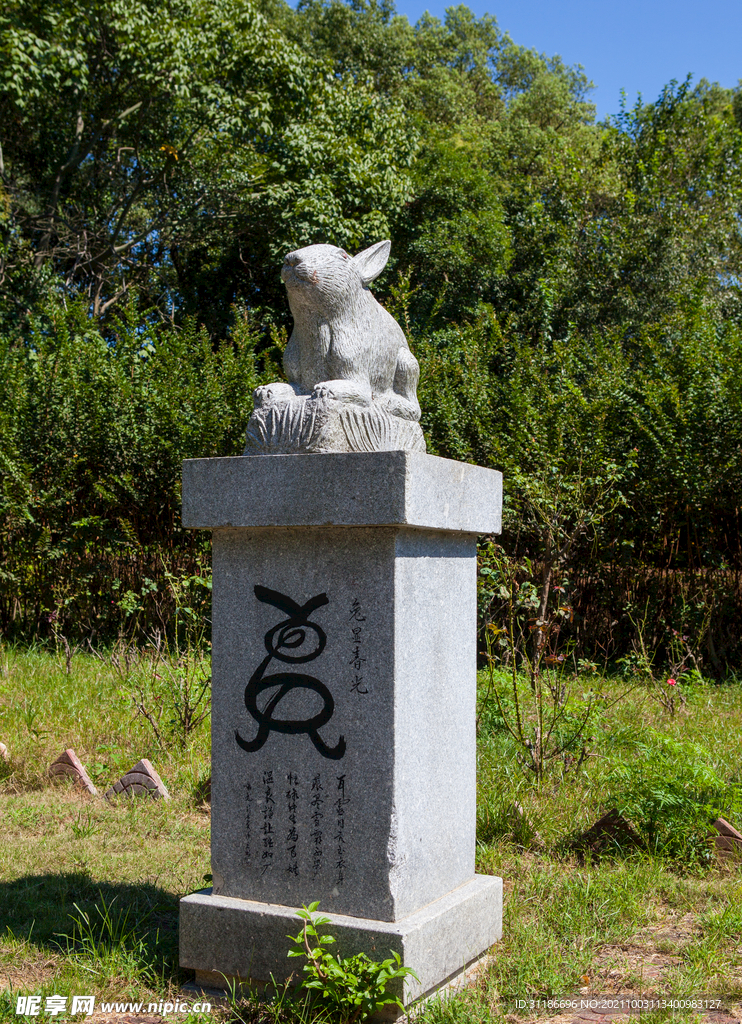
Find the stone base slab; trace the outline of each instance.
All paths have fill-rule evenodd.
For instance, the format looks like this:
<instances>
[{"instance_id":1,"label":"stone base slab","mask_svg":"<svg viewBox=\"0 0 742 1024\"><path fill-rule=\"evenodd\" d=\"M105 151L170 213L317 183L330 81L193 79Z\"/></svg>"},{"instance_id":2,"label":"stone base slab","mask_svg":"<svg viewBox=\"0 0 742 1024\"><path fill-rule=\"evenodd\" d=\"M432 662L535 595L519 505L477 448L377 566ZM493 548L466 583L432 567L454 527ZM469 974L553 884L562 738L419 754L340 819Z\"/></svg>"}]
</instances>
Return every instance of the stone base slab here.
<instances>
[{"instance_id":1,"label":"stone base slab","mask_svg":"<svg viewBox=\"0 0 742 1024\"><path fill-rule=\"evenodd\" d=\"M457 994L474 985L494 960L493 953L483 955L453 976L436 989L421 997L414 1004L415 1010L432 1000L444 1000ZM225 988L225 978L221 975L196 971L194 981L185 984L180 988L184 998L189 1002L200 1001L207 1002L212 1006L231 1006L232 992ZM381 1010L365 1019L367 1024L410 1024L409 1005L407 1010L401 1012L396 1004L389 1004ZM237 994L247 988L260 999L272 995L272 986L256 986L237 978L229 978L228 983L235 988Z\"/></svg>"},{"instance_id":2,"label":"stone base slab","mask_svg":"<svg viewBox=\"0 0 742 1024\"><path fill-rule=\"evenodd\" d=\"M502 935L502 878L480 875L420 910L394 923L326 913L330 921L320 931L334 935L338 943L331 950L339 958L363 952L377 962L388 958L391 951L399 953L403 965L414 969L419 981L409 976L392 991L406 1006L441 989L479 959ZM227 988L230 982L254 984L261 987L273 980L281 984L292 974L299 977L304 960L288 958L289 942L287 936L298 934L302 925L295 908L215 895L205 889L180 900L180 966L196 970L196 985L200 988Z\"/></svg>"}]
</instances>

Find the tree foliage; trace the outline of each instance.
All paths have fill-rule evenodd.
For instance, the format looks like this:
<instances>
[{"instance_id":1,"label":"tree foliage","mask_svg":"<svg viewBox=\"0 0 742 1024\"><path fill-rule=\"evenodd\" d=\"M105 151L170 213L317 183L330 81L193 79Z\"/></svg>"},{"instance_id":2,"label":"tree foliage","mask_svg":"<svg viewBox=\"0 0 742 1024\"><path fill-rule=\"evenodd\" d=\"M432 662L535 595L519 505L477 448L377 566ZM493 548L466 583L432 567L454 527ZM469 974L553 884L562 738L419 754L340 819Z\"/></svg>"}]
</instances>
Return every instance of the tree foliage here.
<instances>
[{"instance_id":1,"label":"tree foliage","mask_svg":"<svg viewBox=\"0 0 742 1024\"><path fill-rule=\"evenodd\" d=\"M3 194L6 206L0 275L5 301L19 312L52 280L41 272L49 267L65 290L87 296L93 315L103 314L134 286L165 313L197 311L214 320L212 305L228 305L237 293L254 300L276 273L267 267L284 248L326 232L329 220L340 215L337 238L354 243L387 229L387 216L406 196L406 171L415 143L399 130L394 105L360 87L352 91L294 44L246 0L95 1L89 4L66 0L50 5L14 0L0 17L0 111ZM215 302L204 295L220 279ZM224 328L223 314L214 324Z\"/></svg>"}]
</instances>

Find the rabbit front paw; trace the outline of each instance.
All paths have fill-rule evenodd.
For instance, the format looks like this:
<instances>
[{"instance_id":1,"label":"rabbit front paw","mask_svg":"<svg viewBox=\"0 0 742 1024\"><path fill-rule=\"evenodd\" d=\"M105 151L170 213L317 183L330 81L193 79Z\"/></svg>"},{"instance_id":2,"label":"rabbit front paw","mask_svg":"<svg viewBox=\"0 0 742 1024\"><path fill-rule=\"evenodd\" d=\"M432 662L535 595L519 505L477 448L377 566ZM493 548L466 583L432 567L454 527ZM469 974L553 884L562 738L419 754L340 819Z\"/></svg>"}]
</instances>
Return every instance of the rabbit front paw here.
<instances>
[{"instance_id":1,"label":"rabbit front paw","mask_svg":"<svg viewBox=\"0 0 742 1024\"><path fill-rule=\"evenodd\" d=\"M254 404L254 408L261 408L275 403L279 401L284 401L295 396L295 389L289 384L281 382L276 382L261 386L255 389L253 394Z\"/></svg>"},{"instance_id":2,"label":"rabbit front paw","mask_svg":"<svg viewBox=\"0 0 742 1024\"><path fill-rule=\"evenodd\" d=\"M371 405L371 388L366 388L354 381L340 379L321 382L314 386L311 398L316 399L330 399L344 403L364 405Z\"/></svg>"}]
</instances>

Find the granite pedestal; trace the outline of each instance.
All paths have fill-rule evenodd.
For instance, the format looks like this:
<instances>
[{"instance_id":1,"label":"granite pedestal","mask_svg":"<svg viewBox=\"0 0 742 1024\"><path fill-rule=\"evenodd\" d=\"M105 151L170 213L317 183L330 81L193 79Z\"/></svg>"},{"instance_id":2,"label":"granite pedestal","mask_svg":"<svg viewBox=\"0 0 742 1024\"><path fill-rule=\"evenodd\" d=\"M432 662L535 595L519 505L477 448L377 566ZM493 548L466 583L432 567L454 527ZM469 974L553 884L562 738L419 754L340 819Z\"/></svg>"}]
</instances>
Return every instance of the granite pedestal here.
<instances>
[{"instance_id":1,"label":"granite pedestal","mask_svg":"<svg viewBox=\"0 0 742 1024\"><path fill-rule=\"evenodd\" d=\"M183 525L213 530L212 797L212 889L184 898L180 910L181 966L195 968L197 984L212 985L225 977L264 982L286 978L300 962L287 959L287 934L300 930L295 909L318 899L343 956L362 951L379 960L395 949L421 980L408 979L400 993L406 1003L434 990L476 959L501 936L502 880L475 874L476 535L500 530L501 476L493 471L409 451L192 460L183 465Z\"/></svg>"}]
</instances>

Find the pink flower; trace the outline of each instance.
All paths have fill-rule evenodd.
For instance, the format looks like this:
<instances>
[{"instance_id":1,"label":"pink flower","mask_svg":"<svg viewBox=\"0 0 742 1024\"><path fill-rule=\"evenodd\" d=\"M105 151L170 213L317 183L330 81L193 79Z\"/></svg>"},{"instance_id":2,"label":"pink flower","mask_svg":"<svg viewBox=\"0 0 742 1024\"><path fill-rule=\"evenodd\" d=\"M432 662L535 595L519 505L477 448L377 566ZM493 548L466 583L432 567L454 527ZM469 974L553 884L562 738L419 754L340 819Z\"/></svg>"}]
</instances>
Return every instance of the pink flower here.
<instances>
[{"instance_id":1,"label":"pink flower","mask_svg":"<svg viewBox=\"0 0 742 1024\"><path fill-rule=\"evenodd\" d=\"M667 685L672 686L678 685L675 679L673 678L668 678L667 681Z\"/></svg>"}]
</instances>

